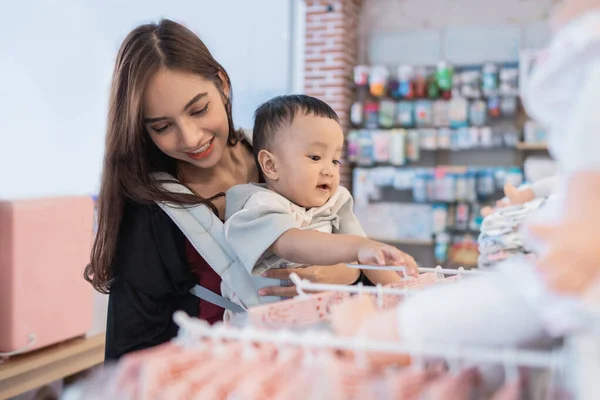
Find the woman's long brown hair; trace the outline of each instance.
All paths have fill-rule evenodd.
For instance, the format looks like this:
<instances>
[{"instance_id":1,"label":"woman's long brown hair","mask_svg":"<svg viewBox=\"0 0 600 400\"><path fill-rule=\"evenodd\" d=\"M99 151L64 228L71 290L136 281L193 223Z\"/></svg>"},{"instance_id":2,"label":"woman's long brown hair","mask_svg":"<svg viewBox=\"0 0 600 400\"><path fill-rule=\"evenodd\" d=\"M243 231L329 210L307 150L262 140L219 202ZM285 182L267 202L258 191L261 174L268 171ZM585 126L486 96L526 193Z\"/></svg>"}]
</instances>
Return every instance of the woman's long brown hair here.
<instances>
[{"instance_id":1,"label":"woman's long brown hair","mask_svg":"<svg viewBox=\"0 0 600 400\"><path fill-rule=\"evenodd\" d=\"M213 57L200 38L184 26L169 20L163 20L156 24L145 24L134 29L123 41L116 60L111 88L102 179L98 202L98 221L96 237L92 248L90 264L85 268L84 277L99 292L108 293L114 276L113 261L116 250L120 227L126 202L130 201L139 204L152 204L158 200L183 205L207 203L212 207L210 200L187 194L169 193L151 175L156 172L166 172L176 177L176 161L159 150L148 135L142 122L142 96L149 78L162 67L197 74L211 81L221 92L225 106L229 127L228 144L235 145L243 136L234 129L232 118L231 85L229 77L224 69ZM225 96L224 85L229 88L229 97ZM219 75L224 76L224 83Z\"/></svg>"}]
</instances>

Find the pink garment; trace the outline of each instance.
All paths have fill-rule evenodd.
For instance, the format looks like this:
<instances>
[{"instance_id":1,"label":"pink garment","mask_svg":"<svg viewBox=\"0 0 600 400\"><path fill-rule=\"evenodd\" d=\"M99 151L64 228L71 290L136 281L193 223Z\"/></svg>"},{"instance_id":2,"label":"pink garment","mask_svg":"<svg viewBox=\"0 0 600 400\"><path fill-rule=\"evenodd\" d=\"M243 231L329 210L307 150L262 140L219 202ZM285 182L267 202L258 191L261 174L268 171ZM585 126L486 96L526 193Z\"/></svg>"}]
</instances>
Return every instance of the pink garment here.
<instances>
[{"instance_id":1,"label":"pink garment","mask_svg":"<svg viewBox=\"0 0 600 400\"><path fill-rule=\"evenodd\" d=\"M469 400L471 399L478 380L478 373L476 369L473 368L461 371L458 375L449 374L434 382L426 389L423 397L432 400Z\"/></svg>"},{"instance_id":2,"label":"pink garment","mask_svg":"<svg viewBox=\"0 0 600 400\"><path fill-rule=\"evenodd\" d=\"M425 391L428 385L438 374L430 370L414 368L407 368L394 375L390 375L385 378L385 382L387 393L386 398L397 400L416 400L421 398L421 394Z\"/></svg>"},{"instance_id":3,"label":"pink garment","mask_svg":"<svg viewBox=\"0 0 600 400\"><path fill-rule=\"evenodd\" d=\"M348 293L330 292L325 292L303 297L299 297L274 303L253 307L248 310L248 323L256 327L260 327L270 329L277 329L293 327L299 328L311 325L327 319L331 312L331 307L342 302L350 296Z\"/></svg>"},{"instance_id":4,"label":"pink garment","mask_svg":"<svg viewBox=\"0 0 600 400\"><path fill-rule=\"evenodd\" d=\"M387 287L401 289L419 289L430 285L436 283L440 279L437 273L424 273L413 279L402 280L385 286Z\"/></svg>"},{"instance_id":5,"label":"pink garment","mask_svg":"<svg viewBox=\"0 0 600 400\"><path fill-rule=\"evenodd\" d=\"M491 400L519 400L521 397L521 380L516 380L511 383L507 384L496 393L492 396Z\"/></svg>"}]
</instances>

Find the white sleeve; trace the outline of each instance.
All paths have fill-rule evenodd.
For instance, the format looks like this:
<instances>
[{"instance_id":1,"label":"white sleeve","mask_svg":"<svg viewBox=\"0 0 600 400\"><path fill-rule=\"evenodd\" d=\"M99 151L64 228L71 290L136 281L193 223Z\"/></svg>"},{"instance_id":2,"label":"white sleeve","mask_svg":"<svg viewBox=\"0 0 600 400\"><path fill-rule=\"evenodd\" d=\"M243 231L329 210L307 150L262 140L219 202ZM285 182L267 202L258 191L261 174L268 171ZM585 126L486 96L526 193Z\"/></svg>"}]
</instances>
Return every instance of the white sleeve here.
<instances>
[{"instance_id":1,"label":"white sleeve","mask_svg":"<svg viewBox=\"0 0 600 400\"><path fill-rule=\"evenodd\" d=\"M556 190L558 186L559 179L559 175L554 175L537 181L529 185L524 185L518 188L523 189L527 187L531 188L535 194L536 198L547 197L553 194Z\"/></svg>"},{"instance_id":2,"label":"white sleeve","mask_svg":"<svg viewBox=\"0 0 600 400\"><path fill-rule=\"evenodd\" d=\"M399 334L402 340L424 343L454 343L464 345L512 345L529 342L544 337L543 325L536 311L528 305L527 299L516 290L510 279L497 274L467 278L454 284L449 283L432 287L407 299L398 309Z\"/></svg>"},{"instance_id":3,"label":"white sleeve","mask_svg":"<svg viewBox=\"0 0 600 400\"><path fill-rule=\"evenodd\" d=\"M568 95L579 97L573 108L569 123L566 125L568 130L565 134L564 147L564 159L560 162L567 173L571 173L586 170L600 170L600 112L598 112L598 106L600 103L600 61L596 61L593 65L590 66L588 74L581 86L582 90L580 93L572 93Z\"/></svg>"},{"instance_id":4,"label":"white sleeve","mask_svg":"<svg viewBox=\"0 0 600 400\"><path fill-rule=\"evenodd\" d=\"M300 227L300 225L294 218L290 211L290 203L277 193L263 191L252 195L241 210L234 212L226 221L224 227L226 241L230 244L243 264L252 275L261 275L265 270L256 265L257 261L282 234L291 229Z\"/></svg>"}]
</instances>

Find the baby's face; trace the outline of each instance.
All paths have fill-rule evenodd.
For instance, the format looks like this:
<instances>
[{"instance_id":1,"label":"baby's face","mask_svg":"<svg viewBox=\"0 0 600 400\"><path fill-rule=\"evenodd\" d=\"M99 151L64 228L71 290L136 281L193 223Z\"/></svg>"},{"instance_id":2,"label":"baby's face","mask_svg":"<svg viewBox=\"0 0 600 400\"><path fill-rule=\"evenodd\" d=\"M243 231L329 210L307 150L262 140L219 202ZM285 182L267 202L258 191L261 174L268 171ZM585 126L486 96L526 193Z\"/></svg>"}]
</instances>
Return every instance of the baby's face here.
<instances>
[{"instance_id":1,"label":"baby's face","mask_svg":"<svg viewBox=\"0 0 600 400\"><path fill-rule=\"evenodd\" d=\"M278 179L269 183L271 188L299 206L309 208L322 206L336 191L339 185L340 177L340 160L342 155L344 139L341 127L336 121L326 118L299 114L296 117L289 130L280 132L275 140L272 152L276 158Z\"/></svg>"}]
</instances>

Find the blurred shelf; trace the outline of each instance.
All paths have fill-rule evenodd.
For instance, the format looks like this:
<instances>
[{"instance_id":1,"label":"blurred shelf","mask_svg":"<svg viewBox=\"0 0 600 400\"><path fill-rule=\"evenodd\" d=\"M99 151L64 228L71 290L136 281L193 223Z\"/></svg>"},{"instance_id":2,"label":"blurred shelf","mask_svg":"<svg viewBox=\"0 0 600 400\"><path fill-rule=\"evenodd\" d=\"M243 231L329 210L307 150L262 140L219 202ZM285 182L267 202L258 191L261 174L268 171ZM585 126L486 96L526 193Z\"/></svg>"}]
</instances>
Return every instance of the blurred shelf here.
<instances>
[{"instance_id":1,"label":"blurred shelf","mask_svg":"<svg viewBox=\"0 0 600 400\"><path fill-rule=\"evenodd\" d=\"M371 239L381 242L394 245L411 245L426 246L430 246L434 244L433 240L419 239L386 239L371 237Z\"/></svg>"},{"instance_id":2,"label":"blurred shelf","mask_svg":"<svg viewBox=\"0 0 600 400\"><path fill-rule=\"evenodd\" d=\"M517 149L523 151L546 151L549 149L548 148L547 144L543 143L542 144L534 143L518 142L516 146Z\"/></svg>"},{"instance_id":3,"label":"blurred shelf","mask_svg":"<svg viewBox=\"0 0 600 400\"><path fill-rule=\"evenodd\" d=\"M0 364L0 399L7 399L75 374L103 363L104 359L105 335L101 334L96 336L78 338L37 350L21 355L12 357Z\"/></svg>"}]
</instances>

